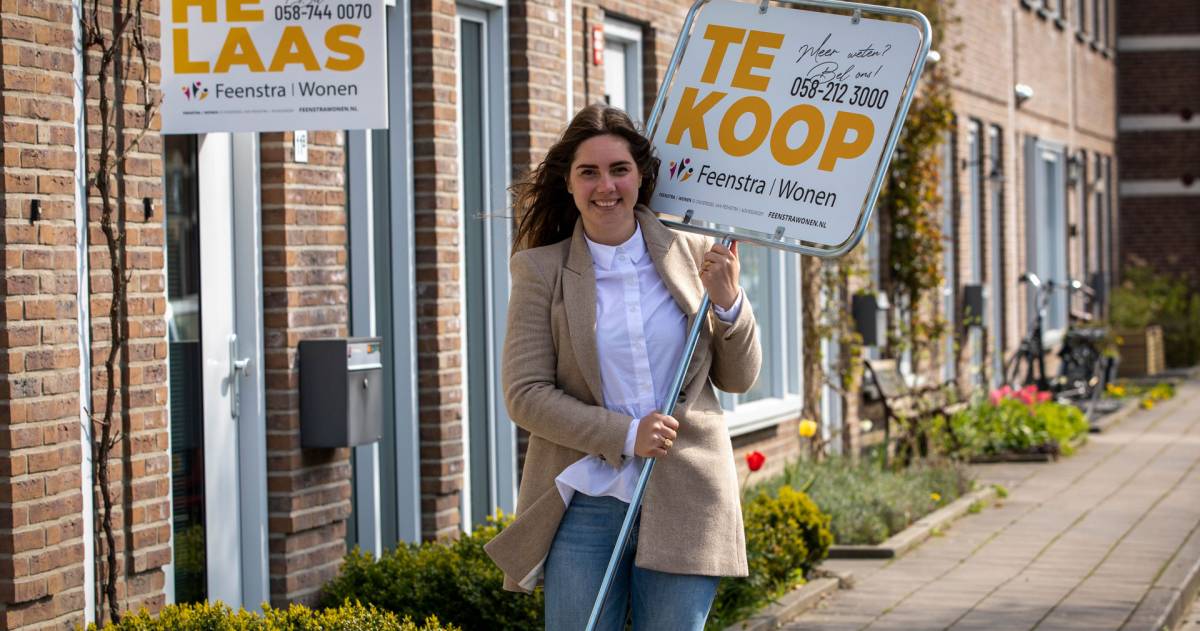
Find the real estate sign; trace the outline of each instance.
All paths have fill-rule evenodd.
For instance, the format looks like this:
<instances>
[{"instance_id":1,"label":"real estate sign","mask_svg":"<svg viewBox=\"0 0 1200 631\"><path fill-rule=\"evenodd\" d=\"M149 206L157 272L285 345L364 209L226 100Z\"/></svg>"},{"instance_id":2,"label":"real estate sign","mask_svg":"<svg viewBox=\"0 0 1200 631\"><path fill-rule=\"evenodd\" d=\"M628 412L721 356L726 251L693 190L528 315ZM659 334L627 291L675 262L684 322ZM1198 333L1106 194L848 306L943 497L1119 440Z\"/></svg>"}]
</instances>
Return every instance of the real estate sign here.
<instances>
[{"instance_id":1,"label":"real estate sign","mask_svg":"<svg viewBox=\"0 0 1200 631\"><path fill-rule=\"evenodd\" d=\"M381 0L165 0L162 11L162 133L188 133L381 128L387 126L387 98L385 17Z\"/></svg>"},{"instance_id":2,"label":"real estate sign","mask_svg":"<svg viewBox=\"0 0 1200 631\"><path fill-rule=\"evenodd\" d=\"M872 20L857 13L826 13L774 5L712 0L701 7L674 72L664 85L651 132L661 163L653 210L687 218L689 226L706 225L716 231L812 254L834 256L849 250L861 238L928 49L928 22L918 13L907 11ZM846 3L810 2L830 9Z\"/></svg>"}]
</instances>

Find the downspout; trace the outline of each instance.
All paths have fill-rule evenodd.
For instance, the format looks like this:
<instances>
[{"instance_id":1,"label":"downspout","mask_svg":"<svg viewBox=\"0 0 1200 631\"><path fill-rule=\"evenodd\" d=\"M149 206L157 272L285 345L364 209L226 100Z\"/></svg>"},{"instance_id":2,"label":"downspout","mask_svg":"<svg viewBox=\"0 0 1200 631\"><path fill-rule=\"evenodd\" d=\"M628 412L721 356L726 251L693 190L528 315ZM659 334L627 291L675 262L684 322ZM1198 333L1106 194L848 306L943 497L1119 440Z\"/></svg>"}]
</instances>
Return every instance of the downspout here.
<instances>
[{"instance_id":1,"label":"downspout","mask_svg":"<svg viewBox=\"0 0 1200 631\"><path fill-rule=\"evenodd\" d=\"M87 193L87 165L84 69L85 65L82 26L82 0L72 0L72 29L74 45L73 89L75 168L75 232L77 288L77 323L79 360L79 410L80 418L82 521L83 557L84 625L95 621L95 570L93 484L93 454L92 449L90 323L89 288Z\"/></svg>"}]
</instances>

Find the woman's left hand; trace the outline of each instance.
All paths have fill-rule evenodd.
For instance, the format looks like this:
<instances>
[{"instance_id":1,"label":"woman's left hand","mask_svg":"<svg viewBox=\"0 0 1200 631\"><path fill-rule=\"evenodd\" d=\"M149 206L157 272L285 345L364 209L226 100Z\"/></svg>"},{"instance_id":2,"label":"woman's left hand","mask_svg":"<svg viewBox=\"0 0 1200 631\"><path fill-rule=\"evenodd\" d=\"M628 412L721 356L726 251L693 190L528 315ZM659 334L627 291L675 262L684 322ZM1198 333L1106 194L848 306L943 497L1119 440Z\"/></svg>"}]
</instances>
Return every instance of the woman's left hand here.
<instances>
[{"instance_id":1,"label":"woman's left hand","mask_svg":"<svg viewBox=\"0 0 1200 631\"><path fill-rule=\"evenodd\" d=\"M740 266L737 255L737 243L735 240L731 249L717 243L705 254L701 264L700 279L708 293L713 303L724 309L731 309L739 294L739 280Z\"/></svg>"}]
</instances>

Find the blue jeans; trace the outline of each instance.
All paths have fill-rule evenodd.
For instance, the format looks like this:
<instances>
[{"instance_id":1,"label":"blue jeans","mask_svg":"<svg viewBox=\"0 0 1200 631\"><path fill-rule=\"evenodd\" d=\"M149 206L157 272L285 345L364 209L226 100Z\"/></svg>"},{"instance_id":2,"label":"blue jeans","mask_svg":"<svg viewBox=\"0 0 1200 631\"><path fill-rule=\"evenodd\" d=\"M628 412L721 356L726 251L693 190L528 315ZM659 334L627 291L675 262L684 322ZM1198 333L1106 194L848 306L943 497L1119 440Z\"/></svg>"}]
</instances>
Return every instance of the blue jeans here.
<instances>
[{"instance_id":1,"label":"blue jeans","mask_svg":"<svg viewBox=\"0 0 1200 631\"><path fill-rule=\"evenodd\" d=\"M585 628L629 504L611 497L593 497L576 492L558 529L545 564L545 618L547 631L581 631ZM673 574L635 567L633 563L637 547L638 525L636 521L629 542L619 564L601 617L596 628L600 631L623 631L631 608L633 631L702 631L719 583L719 577Z\"/></svg>"}]
</instances>

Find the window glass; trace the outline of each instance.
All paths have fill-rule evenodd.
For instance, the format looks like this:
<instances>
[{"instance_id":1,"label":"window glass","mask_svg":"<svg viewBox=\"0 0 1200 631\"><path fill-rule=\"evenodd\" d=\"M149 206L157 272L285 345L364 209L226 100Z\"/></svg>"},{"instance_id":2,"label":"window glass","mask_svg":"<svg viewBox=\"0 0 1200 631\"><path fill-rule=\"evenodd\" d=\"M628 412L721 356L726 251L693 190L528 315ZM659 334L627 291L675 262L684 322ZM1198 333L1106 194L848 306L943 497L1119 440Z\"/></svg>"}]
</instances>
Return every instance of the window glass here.
<instances>
[{"instance_id":1,"label":"window glass","mask_svg":"<svg viewBox=\"0 0 1200 631\"><path fill-rule=\"evenodd\" d=\"M750 245L739 245L739 253L741 264L741 283L748 299L752 299L763 353L763 363L756 383L749 391L737 397L738 402L744 403L772 396L771 387L775 371L779 370L781 349L774 342L775 323L773 319L775 308L775 298L772 294L769 259L771 252L765 247Z\"/></svg>"}]
</instances>

